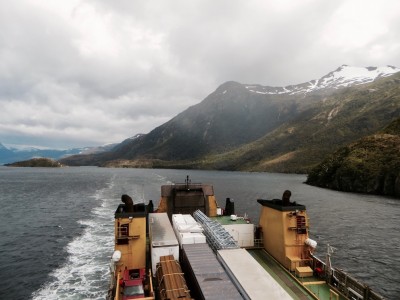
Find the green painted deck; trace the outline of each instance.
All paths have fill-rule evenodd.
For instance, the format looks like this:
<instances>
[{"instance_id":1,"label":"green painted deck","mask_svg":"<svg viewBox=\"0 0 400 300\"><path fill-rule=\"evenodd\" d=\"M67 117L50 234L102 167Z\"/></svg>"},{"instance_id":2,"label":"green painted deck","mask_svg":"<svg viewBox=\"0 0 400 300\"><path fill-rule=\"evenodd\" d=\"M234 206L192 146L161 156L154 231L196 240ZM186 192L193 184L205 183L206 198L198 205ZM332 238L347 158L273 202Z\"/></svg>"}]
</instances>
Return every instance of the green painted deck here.
<instances>
[{"instance_id":1,"label":"green painted deck","mask_svg":"<svg viewBox=\"0 0 400 300\"><path fill-rule=\"evenodd\" d=\"M239 218L235 220L231 220L230 216L219 216L215 217L210 217L211 220L214 220L218 222L222 225L226 225L243 224L248 224L248 222L242 218L239 217Z\"/></svg>"},{"instance_id":2,"label":"green painted deck","mask_svg":"<svg viewBox=\"0 0 400 300\"><path fill-rule=\"evenodd\" d=\"M293 299L305 300L310 299L322 299L320 300L330 299L330 287L323 281L315 277L299 278L295 278L277 262L263 249L249 249L247 250L274 279L291 295ZM345 300L345 298L340 296L338 300Z\"/></svg>"}]
</instances>

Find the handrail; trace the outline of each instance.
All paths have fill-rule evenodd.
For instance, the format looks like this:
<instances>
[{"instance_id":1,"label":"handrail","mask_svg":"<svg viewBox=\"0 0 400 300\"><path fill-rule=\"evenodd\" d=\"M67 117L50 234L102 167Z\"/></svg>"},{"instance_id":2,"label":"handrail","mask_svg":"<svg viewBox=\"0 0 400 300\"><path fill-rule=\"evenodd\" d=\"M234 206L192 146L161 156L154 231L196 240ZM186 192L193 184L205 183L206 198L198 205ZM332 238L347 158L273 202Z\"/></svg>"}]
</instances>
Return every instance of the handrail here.
<instances>
[{"instance_id":1,"label":"handrail","mask_svg":"<svg viewBox=\"0 0 400 300\"><path fill-rule=\"evenodd\" d=\"M116 287L115 295L114 300L119 300L120 290L120 286L119 281L120 283L121 276L120 271L117 276Z\"/></svg>"}]
</instances>

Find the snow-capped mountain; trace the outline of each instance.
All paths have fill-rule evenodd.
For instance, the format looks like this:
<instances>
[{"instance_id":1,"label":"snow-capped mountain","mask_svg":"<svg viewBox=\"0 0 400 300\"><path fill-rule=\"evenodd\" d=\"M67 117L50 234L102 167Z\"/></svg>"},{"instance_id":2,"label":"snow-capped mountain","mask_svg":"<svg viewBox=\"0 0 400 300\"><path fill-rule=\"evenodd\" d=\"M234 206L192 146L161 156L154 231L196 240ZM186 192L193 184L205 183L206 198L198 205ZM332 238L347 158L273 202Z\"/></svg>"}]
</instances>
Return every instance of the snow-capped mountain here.
<instances>
[{"instance_id":1,"label":"snow-capped mountain","mask_svg":"<svg viewBox=\"0 0 400 300\"><path fill-rule=\"evenodd\" d=\"M8 148L6 148L1 142L0 144L0 150L8 150Z\"/></svg>"},{"instance_id":2,"label":"snow-capped mountain","mask_svg":"<svg viewBox=\"0 0 400 300\"><path fill-rule=\"evenodd\" d=\"M397 117L400 98L399 72L383 80L376 80L368 84L353 86L362 82L369 82L379 77L386 76L399 70L395 68L354 68L343 66L318 80L291 87L281 88L282 93L285 88L287 93L302 89L304 93L265 95L256 94L256 90L265 93L264 86L251 86L233 81L229 81L222 84L199 103L189 107L171 119L146 134L128 138L105 154L96 154L85 156L71 156L61 160L64 164L73 166L82 165L112 166L119 167L126 166L136 167L237 170L285 172L305 173L329 153L364 136L375 133ZM336 89L347 84L352 86L341 89L341 98L337 94ZM270 87L268 91L278 93ZM395 95L385 98L385 94ZM315 89L314 93L305 93Z\"/></svg>"},{"instance_id":3,"label":"snow-capped mountain","mask_svg":"<svg viewBox=\"0 0 400 300\"><path fill-rule=\"evenodd\" d=\"M341 67L317 80L312 80L308 82L296 85L292 85L284 87L273 87L257 85L246 85L246 89L252 92L260 94L267 94L271 95L278 94L288 94L292 95L297 94L304 94L324 89L337 89L357 85L368 83L380 78L389 76L400 71L400 68L392 66L378 67L354 67L346 65L342 65Z\"/></svg>"}]
</instances>

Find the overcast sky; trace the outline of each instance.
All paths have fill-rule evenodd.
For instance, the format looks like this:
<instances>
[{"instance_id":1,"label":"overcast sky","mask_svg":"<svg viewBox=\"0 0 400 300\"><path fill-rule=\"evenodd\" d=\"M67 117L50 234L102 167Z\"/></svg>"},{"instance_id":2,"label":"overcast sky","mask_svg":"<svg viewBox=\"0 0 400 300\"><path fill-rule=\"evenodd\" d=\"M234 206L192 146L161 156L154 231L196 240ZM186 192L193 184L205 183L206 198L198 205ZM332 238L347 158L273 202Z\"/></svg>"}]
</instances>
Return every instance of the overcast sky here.
<instances>
[{"instance_id":1,"label":"overcast sky","mask_svg":"<svg viewBox=\"0 0 400 300\"><path fill-rule=\"evenodd\" d=\"M1 0L0 17L0 142L6 145L32 145L57 148L98 145L119 142L138 133L147 133L189 107L201 101L222 83L232 80L242 83L281 86L301 83L321 77L343 64L355 66L379 66L392 65L400 67L400 0L362 0L335 1L321 0L211 0L152 1L66 0Z\"/></svg>"}]
</instances>

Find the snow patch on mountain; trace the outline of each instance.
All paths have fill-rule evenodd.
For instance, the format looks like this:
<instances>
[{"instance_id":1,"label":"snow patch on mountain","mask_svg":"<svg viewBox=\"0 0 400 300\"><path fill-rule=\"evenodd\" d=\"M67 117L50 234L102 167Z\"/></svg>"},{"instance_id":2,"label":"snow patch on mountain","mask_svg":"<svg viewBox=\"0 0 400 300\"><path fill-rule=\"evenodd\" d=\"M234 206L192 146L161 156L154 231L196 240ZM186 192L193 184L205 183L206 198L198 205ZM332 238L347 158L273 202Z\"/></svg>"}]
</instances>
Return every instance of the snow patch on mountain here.
<instances>
[{"instance_id":1,"label":"snow patch on mountain","mask_svg":"<svg viewBox=\"0 0 400 300\"><path fill-rule=\"evenodd\" d=\"M378 67L354 67L346 65L342 65L341 67L317 80L312 80L303 84L286 86L287 87L273 87L257 85L246 85L245 88L254 93L270 95L287 94L293 95L296 94L304 94L323 89L336 89L368 83L382 77L386 77L394 74L400 71L400 68L392 66Z\"/></svg>"}]
</instances>

